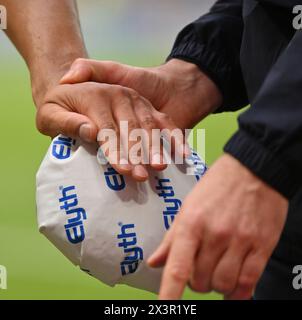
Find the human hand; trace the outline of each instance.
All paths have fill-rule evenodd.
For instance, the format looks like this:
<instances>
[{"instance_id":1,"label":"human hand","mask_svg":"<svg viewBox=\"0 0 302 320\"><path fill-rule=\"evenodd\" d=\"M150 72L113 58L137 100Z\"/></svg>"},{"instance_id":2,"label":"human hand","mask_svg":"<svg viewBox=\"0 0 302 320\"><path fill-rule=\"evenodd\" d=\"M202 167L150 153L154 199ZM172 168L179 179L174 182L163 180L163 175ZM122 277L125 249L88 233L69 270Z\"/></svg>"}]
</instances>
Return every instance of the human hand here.
<instances>
[{"instance_id":1,"label":"human hand","mask_svg":"<svg viewBox=\"0 0 302 320\"><path fill-rule=\"evenodd\" d=\"M208 292L213 290L224 294L226 299L249 299L281 235L287 215L288 201L282 196L255 176L237 160L229 155L225 154L215 163L187 197L171 228L157 250L148 261L150 266L157 267L165 265L159 297L163 299L177 299L181 297L187 283L189 282L192 289L199 292Z\"/></svg>"},{"instance_id":2,"label":"human hand","mask_svg":"<svg viewBox=\"0 0 302 320\"><path fill-rule=\"evenodd\" d=\"M171 119L165 114L154 109L150 102L136 93L133 89L127 88L117 85L112 85L90 82L77 84L69 85L58 85L49 90L41 104L37 109L37 126L40 132L53 137L60 133L72 137L80 137L83 141L95 142L99 133L103 130L112 129L116 134L117 142L114 149L110 148L110 153L105 150L105 155L114 168L121 174L131 174L133 178L139 181L145 181L148 177L148 173L142 163L134 163L130 156L125 156L126 151L123 147L127 145L129 151L135 143L129 137L128 132L141 128L148 134L147 140L148 144L144 150L149 153L150 165L157 170L163 170L166 166L163 161L162 148L154 146L154 140L159 142L160 138L156 139L155 135L160 133L152 129L167 129L171 131L177 128ZM180 140L174 142L174 147L181 144L184 155L190 152L183 138L181 130L177 130L181 132L178 136ZM127 121L128 129L126 136L120 128L121 121ZM174 135L173 138L178 139Z\"/></svg>"},{"instance_id":3,"label":"human hand","mask_svg":"<svg viewBox=\"0 0 302 320\"><path fill-rule=\"evenodd\" d=\"M205 117L219 107L222 103L222 97L214 82L207 77L196 65L177 59L173 59L161 66L150 68L140 68L109 61L100 61L84 59L77 59L72 65L69 71L61 80L61 84L68 84L92 81L103 83L116 84L134 89L141 95L150 101L156 109L170 116L178 127L182 129L190 129Z\"/></svg>"}]
</instances>

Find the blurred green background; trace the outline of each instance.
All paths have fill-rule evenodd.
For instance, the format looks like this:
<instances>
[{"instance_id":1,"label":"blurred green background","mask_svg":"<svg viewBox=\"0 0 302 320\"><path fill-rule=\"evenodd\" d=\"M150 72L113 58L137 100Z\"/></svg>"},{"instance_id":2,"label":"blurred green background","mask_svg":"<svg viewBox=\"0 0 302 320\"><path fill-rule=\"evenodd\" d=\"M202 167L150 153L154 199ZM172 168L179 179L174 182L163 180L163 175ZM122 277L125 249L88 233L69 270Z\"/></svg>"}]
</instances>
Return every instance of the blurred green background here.
<instances>
[{"instance_id":1,"label":"blurred green background","mask_svg":"<svg viewBox=\"0 0 302 320\"><path fill-rule=\"evenodd\" d=\"M35 108L32 102L28 72L22 60L4 35L0 33L0 94L1 118L0 135L1 139L0 180L0 265L4 265L8 272L8 290L0 290L0 299L156 299L155 295L121 285L114 288L108 287L77 269L54 247L37 230L35 206L35 174L51 140L37 133L35 126ZM214 1L196 0L174 0L172 9L170 0L152 1L129 0L103 1L81 0L79 4L83 30L89 52L93 58L116 60L139 66L150 66L162 63L169 52L176 34L184 25L207 10ZM235 114L224 114L210 117L198 126L206 129L206 160L209 165L221 154L223 145L237 127ZM187 290L184 299L220 299L217 294L201 295Z\"/></svg>"}]
</instances>

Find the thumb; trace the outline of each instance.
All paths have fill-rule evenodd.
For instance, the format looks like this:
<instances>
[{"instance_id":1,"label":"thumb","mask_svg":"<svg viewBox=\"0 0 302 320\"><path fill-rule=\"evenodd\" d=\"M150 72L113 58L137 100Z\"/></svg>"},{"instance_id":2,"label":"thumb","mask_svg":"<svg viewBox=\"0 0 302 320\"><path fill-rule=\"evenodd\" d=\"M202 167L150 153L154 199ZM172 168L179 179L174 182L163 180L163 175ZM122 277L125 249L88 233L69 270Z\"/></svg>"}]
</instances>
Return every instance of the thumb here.
<instances>
[{"instance_id":1,"label":"thumb","mask_svg":"<svg viewBox=\"0 0 302 320\"><path fill-rule=\"evenodd\" d=\"M101 61L85 59L77 59L72 65L69 71L64 75L60 81L60 84L71 84L84 82L91 81L102 83L115 84L119 84L121 85L130 67L122 64L110 61Z\"/></svg>"},{"instance_id":2,"label":"thumb","mask_svg":"<svg viewBox=\"0 0 302 320\"><path fill-rule=\"evenodd\" d=\"M66 110L60 107L58 104L48 103L39 108L37 113L36 120L37 127L40 132L45 135L52 137L62 134L69 137L75 138L79 138L87 142L92 142L96 141L98 131L97 127L87 116Z\"/></svg>"}]
</instances>

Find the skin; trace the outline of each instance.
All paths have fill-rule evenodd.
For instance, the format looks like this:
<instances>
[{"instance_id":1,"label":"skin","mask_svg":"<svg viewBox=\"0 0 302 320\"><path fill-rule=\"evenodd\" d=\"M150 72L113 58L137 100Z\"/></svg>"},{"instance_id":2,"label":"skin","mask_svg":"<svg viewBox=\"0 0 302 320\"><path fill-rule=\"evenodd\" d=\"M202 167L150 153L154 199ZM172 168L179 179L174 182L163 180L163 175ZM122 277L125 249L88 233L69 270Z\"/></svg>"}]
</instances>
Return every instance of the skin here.
<instances>
[{"instance_id":1,"label":"skin","mask_svg":"<svg viewBox=\"0 0 302 320\"><path fill-rule=\"evenodd\" d=\"M6 6L10 17L7 33L24 58L30 70L33 95L37 108L37 126L42 133L52 136L61 133L91 141L95 140L98 129L105 127L116 128L117 120L132 118L134 126L150 122L163 127L172 125L172 120L180 128L190 128L222 104L222 96L214 83L194 65L174 59L162 66L148 69L131 67L111 62L100 62L85 60L87 55L82 39L75 2L70 0L54 0L50 1L32 0L23 1L15 0L2 0L2 4ZM161 299L179 299L187 283L196 291L203 292L213 290L223 293L227 299L246 299L250 297L265 266L280 237L287 214L288 201L278 193L255 176L239 162L229 155L222 155L187 197L175 221L158 250L150 257L149 264L154 267L165 265L160 294ZM131 175L140 181L146 179L144 167L140 166L139 173L131 166ZM129 169L118 167L121 173L130 173ZM145 117L140 118L144 112L148 114L148 122ZM122 100L127 113L120 107Z\"/></svg>"},{"instance_id":2,"label":"skin","mask_svg":"<svg viewBox=\"0 0 302 320\"><path fill-rule=\"evenodd\" d=\"M23 57L30 71L33 95L37 108L42 105L47 91L57 85L60 79L69 69L73 61L80 57L87 59L88 55L83 40L78 17L78 13L75 1L71 0L54 0L50 1L32 0L23 1L15 0L4 0L0 3L7 8L8 16L8 25L6 33Z\"/></svg>"},{"instance_id":3,"label":"skin","mask_svg":"<svg viewBox=\"0 0 302 320\"><path fill-rule=\"evenodd\" d=\"M182 129L193 128L199 121L218 108L222 103L222 97L219 90L212 80L207 77L196 65L176 59L172 59L167 63L158 67L144 68L134 67L111 61L102 61L82 59L80 58L75 61L68 72L60 81L61 84L66 84L81 83L89 81L112 84L116 84L133 89L150 101L154 106L158 110L169 115L177 126Z\"/></svg>"},{"instance_id":4,"label":"skin","mask_svg":"<svg viewBox=\"0 0 302 320\"><path fill-rule=\"evenodd\" d=\"M288 212L288 200L261 180L229 154L224 154L215 163L187 197L171 228L167 233L161 245L147 261L151 267L164 267L159 299L180 299L187 284L194 290L202 293L214 290L223 294L226 299L250 299L257 283L281 235ZM76 83L84 81L95 81L131 87L147 98L162 111L169 113L179 127L192 126L212 112L222 103L221 94L213 82L196 67L191 64L174 59L162 66L154 68L138 68L111 62L104 62L79 59L72 65L70 71L62 78L61 83Z\"/></svg>"},{"instance_id":5,"label":"skin","mask_svg":"<svg viewBox=\"0 0 302 320\"><path fill-rule=\"evenodd\" d=\"M132 89L119 86L96 83L81 83L76 86L60 85L59 81L69 69L75 59L88 57L81 32L76 2L72 0L29 0L25 1L13 0L5 0L1 3L6 6L9 17L8 26L6 33L24 58L30 71L33 97L37 108L37 127L41 133L53 137L61 133L75 138L79 137L86 141L93 142L97 140L98 132L102 129L111 129L118 133L120 129L120 121L129 121L129 130L139 128L147 129L148 139L145 144L146 147L149 141L151 147L145 152L149 152L150 166L157 170L163 170L166 166L163 162L162 149L153 147L151 140L151 130L166 128L173 130L176 126L168 115L157 111L150 102ZM149 177L145 165L135 163L128 157L124 157L126 143L128 142L129 152L134 143L130 141L128 136L123 136L120 140L122 147L118 147L112 152L118 155L104 153L116 170L121 173L130 175L138 181L144 181ZM189 152L189 148L181 135L178 140L173 142L173 146L180 145L180 153L186 156Z\"/></svg>"},{"instance_id":6,"label":"skin","mask_svg":"<svg viewBox=\"0 0 302 320\"><path fill-rule=\"evenodd\" d=\"M177 219L161 245L149 260L150 265L156 267L166 264L163 275L160 293L160 299L177 299L181 297L186 284L189 282L192 289L199 292L209 292L213 290L223 294L226 299L250 299L257 283L280 237L287 216L288 202L279 194L260 180L231 156L226 154L216 161L205 176L186 198Z\"/></svg>"}]
</instances>

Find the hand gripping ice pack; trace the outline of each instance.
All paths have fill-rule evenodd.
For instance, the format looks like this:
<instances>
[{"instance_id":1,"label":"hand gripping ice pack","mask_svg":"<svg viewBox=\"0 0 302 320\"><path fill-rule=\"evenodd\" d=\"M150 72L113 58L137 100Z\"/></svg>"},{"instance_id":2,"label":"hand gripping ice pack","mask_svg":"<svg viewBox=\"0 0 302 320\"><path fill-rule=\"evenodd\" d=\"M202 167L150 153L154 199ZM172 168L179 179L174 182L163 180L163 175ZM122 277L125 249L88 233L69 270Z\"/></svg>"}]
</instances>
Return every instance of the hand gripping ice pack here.
<instances>
[{"instance_id":1,"label":"hand gripping ice pack","mask_svg":"<svg viewBox=\"0 0 302 320\"><path fill-rule=\"evenodd\" d=\"M162 269L151 269L146 263L147 259L158 246L180 208L182 201L206 170L206 166L195 152L181 165L170 164L166 170L160 172L149 170L150 178L144 183L136 182L129 177L123 176L118 173L109 165L101 165L97 159L97 147L59 135L53 140L37 174L37 191L36 198L39 230L74 264L80 267L84 271L108 285L123 284L153 292L158 292Z\"/></svg>"}]
</instances>

